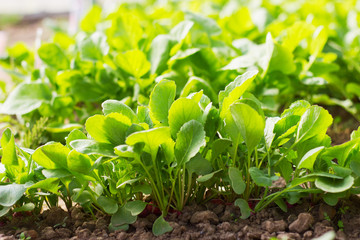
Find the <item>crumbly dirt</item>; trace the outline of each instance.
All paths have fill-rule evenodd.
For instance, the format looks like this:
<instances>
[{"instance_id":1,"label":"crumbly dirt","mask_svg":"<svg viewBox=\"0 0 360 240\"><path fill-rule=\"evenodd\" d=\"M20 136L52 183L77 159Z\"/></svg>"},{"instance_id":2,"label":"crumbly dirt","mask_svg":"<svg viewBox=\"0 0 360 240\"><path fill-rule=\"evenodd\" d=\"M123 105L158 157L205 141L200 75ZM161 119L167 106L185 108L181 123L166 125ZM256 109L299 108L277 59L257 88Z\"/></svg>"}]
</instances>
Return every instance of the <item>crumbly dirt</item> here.
<instances>
[{"instance_id":1,"label":"crumbly dirt","mask_svg":"<svg viewBox=\"0 0 360 240\"><path fill-rule=\"evenodd\" d=\"M246 220L241 219L239 209L232 204L222 204L218 201L211 202L203 206L197 205L186 206L180 214L176 212L167 216L167 220L173 228L171 232L155 237L151 231L152 225L157 216L153 214L140 218L126 231L109 232L108 226L111 217L98 213L94 219L78 207L73 207L70 214L59 207L44 211L40 216L13 217L9 220L0 222L0 240L7 240L18 239L22 233L31 238L40 240L61 239L70 239L74 240L83 239L97 240L108 239L112 240L139 239L175 239L232 240L244 239L249 240L264 240L274 238L291 240L310 239L318 237L329 231L335 231L337 240L354 239L360 239L360 199L354 195L348 201L343 201L334 207L321 203L314 205L307 202L289 207L288 212L284 212L274 205L262 211L252 215Z\"/></svg>"}]
</instances>

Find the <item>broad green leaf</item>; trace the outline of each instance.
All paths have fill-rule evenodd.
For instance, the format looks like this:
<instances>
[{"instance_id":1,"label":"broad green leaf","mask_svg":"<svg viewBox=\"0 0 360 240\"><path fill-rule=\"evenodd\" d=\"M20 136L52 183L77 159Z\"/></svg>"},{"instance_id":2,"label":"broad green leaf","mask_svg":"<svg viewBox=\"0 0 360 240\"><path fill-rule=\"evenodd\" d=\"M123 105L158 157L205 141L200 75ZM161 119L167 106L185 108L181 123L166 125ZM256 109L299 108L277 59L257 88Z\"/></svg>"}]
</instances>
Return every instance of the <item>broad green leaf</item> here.
<instances>
[{"instance_id":1,"label":"broad green leaf","mask_svg":"<svg viewBox=\"0 0 360 240\"><path fill-rule=\"evenodd\" d=\"M213 172L199 177L196 179L198 183L199 182L205 182L209 180L217 173L223 170L221 169L218 170Z\"/></svg>"},{"instance_id":2,"label":"broad green leaf","mask_svg":"<svg viewBox=\"0 0 360 240\"><path fill-rule=\"evenodd\" d=\"M236 194L241 194L245 191L246 187L246 185L243 179L241 172L237 168L231 167L230 167L228 171L229 176L230 180L230 183L233 189Z\"/></svg>"},{"instance_id":3,"label":"broad green leaf","mask_svg":"<svg viewBox=\"0 0 360 240\"><path fill-rule=\"evenodd\" d=\"M99 32L96 32L91 35L80 41L78 45L79 45L79 49L81 58L86 60L97 61L102 60L104 56L108 54L109 50L109 46L107 42L107 38L103 33Z\"/></svg>"},{"instance_id":4,"label":"broad green leaf","mask_svg":"<svg viewBox=\"0 0 360 240\"><path fill-rule=\"evenodd\" d=\"M140 214L145 208L147 204L146 202L140 200L136 200L134 201L130 201L125 204L125 208L129 211L130 211L133 216L136 216Z\"/></svg>"},{"instance_id":5,"label":"broad green leaf","mask_svg":"<svg viewBox=\"0 0 360 240\"><path fill-rule=\"evenodd\" d=\"M11 208L12 207L0 207L0 217L1 217L7 214Z\"/></svg>"},{"instance_id":6,"label":"broad green leaf","mask_svg":"<svg viewBox=\"0 0 360 240\"><path fill-rule=\"evenodd\" d=\"M350 139L352 140L360 138L360 127L358 127L358 129L353 131L351 134L351 138Z\"/></svg>"},{"instance_id":7,"label":"broad green leaf","mask_svg":"<svg viewBox=\"0 0 360 240\"><path fill-rule=\"evenodd\" d=\"M249 71L239 76L232 82L226 86L225 90L220 92L219 95L219 102L221 106L220 117L224 118L226 113L229 109L230 105L241 97L245 91L249 88L250 85L258 74L258 71Z\"/></svg>"},{"instance_id":8,"label":"broad green leaf","mask_svg":"<svg viewBox=\"0 0 360 240\"><path fill-rule=\"evenodd\" d=\"M359 177L360 177L360 161L358 160L353 160L352 162L351 160L350 166L351 170Z\"/></svg>"},{"instance_id":9,"label":"broad green leaf","mask_svg":"<svg viewBox=\"0 0 360 240\"><path fill-rule=\"evenodd\" d=\"M132 215L130 211L125 208L125 206L121 206L123 207L119 207L117 212L111 217L111 224L116 227L119 226L126 224L131 224L135 222L137 218L137 217Z\"/></svg>"},{"instance_id":10,"label":"broad green leaf","mask_svg":"<svg viewBox=\"0 0 360 240\"><path fill-rule=\"evenodd\" d=\"M185 86L184 86L180 96L183 97L187 97L191 92L203 90L206 95L210 97L213 102L216 103L217 99L216 98L216 94L213 88L210 83L198 77L193 76L191 77L190 77Z\"/></svg>"},{"instance_id":11,"label":"broad green leaf","mask_svg":"<svg viewBox=\"0 0 360 240\"><path fill-rule=\"evenodd\" d=\"M60 187L59 182L60 182L59 178L55 177L56 178L48 178L44 180L37 182L31 186L32 187L27 188L27 191L31 189L41 189L47 191L48 191L55 194L59 194L58 191Z\"/></svg>"},{"instance_id":12,"label":"broad green leaf","mask_svg":"<svg viewBox=\"0 0 360 240\"><path fill-rule=\"evenodd\" d=\"M319 26L315 31L312 37L312 40L310 45L310 49L309 53L313 56L315 57L319 55L319 54L323 49L327 41L328 36L327 35L326 29L322 26Z\"/></svg>"},{"instance_id":13,"label":"broad green leaf","mask_svg":"<svg viewBox=\"0 0 360 240\"><path fill-rule=\"evenodd\" d=\"M315 181L315 186L320 189L326 192L332 193L336 193L345 191L349 189L353 186L354 180L355 179L351 176L348 176L343 179L338 179L326 177L318 177Z\"/></svg>"},{"instance_id":14,"label":"broad green leaf","mask_svg":"<svg viewBox=\"0 0 360 240\"><path fill-rule=\"evenodd\" d=\"M255 167L251 167L249 170L250 175L256 185L264 187L268 187L272 185L272 182L278 179L277 175L276 177L275 175L270 177L261 170Z\"/></svg>"},{"instance_id":15,"label":"broad green leaf","mask_svg":"<svg viewBox=\"0 0 360 240\"><path fill-rule=\"evenodd\" d=\"M264 136L267 150L268 148L268 151L271 147L271 146L276 134L274 131L274 130L276 123L281 119L278 117L270 117L268 118L267 118L265 123Z\"/></svg>"},{"instance_id":16,"label":"broad green leaf","mask_svg":"<svg viewBox=\"0 0 360 240\"><path fill-rule=\"evenodd\" d=\"M305 154L300 161L297 167L297 169L305 168L310 170L311 172L313 169L313 167L317 157L322 151L324 148L324 146L322 146L312 149Z\"/></svg>"},{"instance_id":17,"label":"broad green leaf","mask_svg":"<svg viewBox=\"0 0 360 240\"><path fill-rule=\"evenodd\" d=\"M75 129L81 129L83 125L74 123L69 123L67 124L50 124L44 129L48 132L53 133L66 133L70 132Z\"/></svg>"},{"instance_id":18,"label":"broad green leaf","mask_svg":"<svg viewBox=\"0 0 360 240\"><path fill-rule=\"evenodd\" d=\"M194 24L194 22L188 20L184 20L176 25L172 30L171 28L170 35L179 42L181 42L187 35L193 26Z\"/></svg>"},{"instance_id":19,"label":"broad green leaf","mask_svg":"<svg viewBox=\"0 0 360 240\"><path fill-rule=\"evenodd\" d=\"M38 148L37 148L33 155L32 154L32 159L41 166L47 169L57 169L62 168L67 169L67 157L70 151L68 148L59 143L51 143Z\"/></svg>"},{"instance_id":20,"label":"broad green leaf","mask_svg":"<svg viewBox=\"0 0 360 240\"><path fill-rule=\"evenodd\" d=\"M308 108L302 116L300 120L299 125L297 131L296 142L304 141L316 135L326 132L328 127L331 125L333 120L331 116L328 112L328 111L318 106L310 106L312 107Z\"/></svg>"},{"instance_id":21,"label":"broad green leaf","mask_svg":"<svg viewBox=\"0 0 360 240\"><path fill-rule=\"evenodd\" d=\"M168 35L161 34L156 36L153 40L151 44L150 53L151 70L151 74L155 73L159 75L165 70L167 69L167 61L169 60L170 56L170 51L174 43L174 40Z\"/></svg>"},{"instance_id":22,"label":"broad green leaf","mask_svg":"<svg viewBox=\"0 0 360 240\"><path fill-rule=\"evenodd\" d=\"M80 187L75 189L73 189L74 195L72 195L72 200L77 203L82 204L91 203L96 201L93 194L90 191L86 190L81 191Z\"/></svg>"},{"instance_id":23,"label":"broad green leaf","mask_svg":"<svg viewBox=\"0 0 360 240\"><path fill-rule=\"evenodd\" d=\"M175 155L178 166L181 166L187 162L198 153L201 147L205 145L206 141L205 140L205 132L203 128L202 124L195 120L191 120L185 123L180 129L180 130L177 134L177 138L175 146Z\"/></svg>"},{"instance_id":24,"label":"broad green leaf","mask_svg":"<svg viewBox=\"0 0 360 240\"><path fill-rule=\"evenodd\" d=\"M33 203L27 203L21 206L22 207L14 208L13 211L16 212L31 211L35 209L35 204Z\"/></svg>"},{"instance_id":25,"label":"broad green leaf","mask_svg":"<svg viewBox=\"0 0 360 240\"><path fill-rule=\"evenodd\" d=\"M266 47L266 51L259 64L263 70L263 74L272 72L276 71L280 71L284 73L285 74L289 74L295 71L296 70L296 66L294 63L294 57L292 53L285 47L275 42L274 41L270 33L268 33L266 38L266 42L265 47Z\"/></svg>"},{"instance_id":26,"label":"broad green leaf","mask_svg":"<svg viewBox=\"0 0 360 240\"><path fill-rule=\"evenodd\" d=\"M236 103L230 106L230 110L233 117L235 123L240 131L241 135L244 140L249 152L252 152L256 146L257 146L264 135L265 121L263 117L255 110L250 106L243 103Z\"/></svg>"},{"instance_id":27,"label":"broad green leaf","mask_svg":"<svg viewBox=\"0 0 360 240\"><path fill-rule=\"evenodd\" d=\"M114 199L103 196L101 196L97 199L97 203L103 208L106 213L111 214L115 214L118 210L118 206L117 201L114 200Z\"/></svg>"},{"instance_id":28,"label":"broad green leaf","mask_svg":"<svg viewBox=\"0 0 360 240\"><path fill-rule=\"evenodd\" d=\"M0 205L6 207L10 207L12 206L22 197L26 190L26 188L24 185L18 184L13 183L13 184L4 185L0 185Z\"/></svg>"},{"instance_id":29,"label":"broad green leaf","mask_svg":"<svg viewBox=\"0 0 360 240\"><path fill-rule=\"evenodd\" d=\"M107 100L102 103L102 107L104 115L108 115L112 113L119 113L123 115L128 117L131 121L132 123L136 123L137 121L137 117L134 111L128 106L122 102L117 100Z\"/></svg>"},{"instance_id":30,"label":"broad green leaf","mask_svg":"<svg viewBox=\"0 0 360 240\"><path fill-rule=\"evenodd\" d=\"M202 112L197 102L191 99L183 98L179 98L172 104L169 110L169 114L168 118L172 136L176 136L176 135L182 126L187 122L191 120L196 120L201 122L202 118Z\"/></svg>"},{"instance_id":31,"label":"broad green leaf","mask_svg":"<svg viewBox=\"0 0 360 240\"><path fill-rule=\"evenodd\" d=\"M66 178L72 176L72 175L68 170L64 169L44 169L43 171L42 169L42 174L47 178Z\"/></svg>"},{"instance_id":32,"label":"broad green leaf","mask_svg":"<svg viewBox=\"0 0 360 240\"><path fill-rule=\"evenodd\" d=\"M93 154L97 154L105 156L113 157L117 155L114 154L114 146L113 144L105 143L98 142L94 140L82 139L77 140L71 141L70 146L77 151L83 154L89 154L89 155Z\"/></svg>"},{"instance_id":33,"label":"broad green leaf","mask_svg":"<svg viewBox=\"0 0 360 240\"><path fill-rule=\"evenodd\" d=\"M248 202L243 199L239 199L241 198L235 200L234 205L239 207L241 212L241 219L246 219L250 216L251 212L251 210L248 204Z\"/></svg>"},{"instance_id":34,"label":"broad green leaf","mask_svg":"<svg viewBox=\"0 0 360 240\"><path fill-rule=\"evenodd\" d=\"M225 122L225 124L224 129L229 138L232 140L233 146L233 147L237 148L238 144L243 141L242 135L240 130L234 119L233 114L232 116L231 111L227 111L224 118Z\"/></svg>"},{"instance_id":35,"label":"broad green leaf","mask_svg":"<svg viewBox=\"0 0 360 240\"><path fill-rule=\"evenodd\" d=\"M83 139L87 139L86 135L81 131L77 129L73 129L65 139L66 141L66 146L71 150L73 149L70 144L72 141L77 140Z\"/></svg>"},{"instance_id":36,"label":"broad green leaf","mask_svg":"<svg viewBox=\"0 0 360 240\"><path fill-rule=\"evenodd\" d=\"M87 155L80 153L75 150L73 150L68 154L67 161L68 169L71 171L73 171L84 174L90 174L92 166L92 162L91 158Z\"/></svg>"},{"instance_id":37,"label":"broad green leaf","mask_svg":"<svg viewBox=\"0 0 360 240\"><path fill-rule=\"evenodd\" d=\"M226 152L227 150L230 146L232 142L231 140L224 138L220 139L218 139L213 142L212 147L212 154L211 158L213 162L219 155L220 154Z\"/></svg>"},{"instance_id":38,"label":"broad green leaf","mask_svg":"<svg viewBox=\"0 0 360 240\"><path fill-rule=\"evenodd\" d=\"M10 93L5 102L1 105L0 109L0 113L7 114L20 114L20 115L28 113L34 110L39 108L43 103L48 103L51 99L51 92L49 88L46 84L40 83L21 83Z\"/></svg>"},{"instance_id":39,"label":"broad green leaf","mask_svg":"<svg viewBox=\"0 0 360 240\"><path fill-rule=\"evenodd\" d=\"M277 198L279 199L277 199L274 201L279 208L284 212L287 212L287 206L283 199Z\"/></svg>"},{"instance_id":40,"label":"broad green leaf","mask_svg":"<svg viewBox=\"0 0 360 240\"><path fill-rule=\"evenodd\" d=\"M282 119L283 118L294 115L298 116L302 116L305 112L307 109L311 107L311 104L308 102L304 100L298 100L291 104L289 108L285 110L284 111L281 115Z\"/></svg>"},{"instance_id":41,"label":"broad green leaf","mask_svg":"<svg viewBox=\"0 0 360 240\"><path fill-rule=\"evenodd\" d=\"M119 54L116 58L116 62L119 66L121 68L125 71L133 76L138 79L140 78L147 73L150 69L151 65L146 58L146 55L141 51L137 49L127 51L123 54Z\"/></svg>"},{"instance_id":42,"label":"broad green leaf","mask_svg":"<svg viewBox=\"0 0 360 240\"><path fill-rule=\"evenodd\" d=\"M168 118L169 110L171 106L174 101L176 93L176 86L174 81L165 80L161 80L158 84L156 84L150 95L149 107L150 111L150 116L153 123L164 125L168 125Z\"/></svg>"},{"instance_id":43,"label":"broad green leaf","mask_svg":"<svg viewBox=\"0 0 360 240\"><path fill-rule=\"evenodd\" d=\"M187 12L186 15L187 19L191 20L192 21L201 26L202 30L206 32L209 36L219 35L220 34L222 30L221 29L218 25L215 20L201 15L190 12Z\"/></svg>"},{"instance_id":44,"label":"broad green leaf","mask_svg":"<svg viewBox=\"0 0 360 240\"><path fill-rule=\"evenodd\" d=\"M14 166L15 166L19 165L18 158L16 152L16 150L14 136L9 128L7 128L2 134L1 141L0 141L2 148L2 154L1 163L10 168Z\"/></svg>"},{"instance_id":45,"label":"broad green leaf","mask_svg":"<svg viewBox=\"0 0 360 240\"><path fill-rule=\"evenodd\" d=\"M126 116L119 113L111 113L105 116L99 115L95 115L87 119L85 126L87 131L96 141L106 143L110 143L116 146L124 143L127 129L131 126L131 120Z\"/></svg>"},{"instance_id":46,"label":"broad green leaf","mask_svg":"<svg viewBox=\"0 0 360 240\"><path fill-rule=\"evenodd\" d=\"M211 163L206 159L202 157L200 153L198 153L186 163L186 168L189 172L189 174L195 173L198 175L205 175L209 173L211 173L212 169Z\"/></svg>"},{"instance_id":47,"label":"broad green leaf","mask_svg":"<svg viewBox=\"0 0 360 240\"><path fill-rule=\"evenodd\" d=\"M57 44L53 43L45 43L41 45L41 46L38 50L38 54L41 60L47 64L48 65L56 69L60 70L64 70L69 68L69 61L63 51Z\"/></svg>"},{"instance_id":48,"label":"broad green leaf","mask_svg":"<svg viewBox=\"0 0 360 240\"><path fill-rule=\"evenodd\" d=\"M90 33L96 31L96 25L100 22L101 18L101 14L102 10L100 6L96 5L94 5L91 9L80 22L80 28L84 31Z\"/></svg>"},{"instance_id":49,"label":"broad green leaf","mask_svg":"<svg viewBox=\"0 0 360 240\"><path fill-rule=\"evenodd\" d=\"M167 232L169 232L173 230L173 229L170 225L164 218L162 215L160 217L156 219L153 225L152 230L152 231L155 236L159 236Z\"/></svg>"},{"instance_id":50,"label":"broad green leaf","mask_svg":"<svg viewBox=\"0 0 360 240\"><path fill-rule=\"evenodd\" d=\"M137 143L141 142L145 143L144 151L148 152L152 155L153 159L155 159L159 146L164 143L168 141L172 141L169 127L158 127L160 128L155 128L153 129L136 132L128 136L126 140L126 144L130 145L134 145Z\"/></svg>"},{"instance_id":51,"label":"broad green leaf","mask_svg":"<svg viewBox=\"0 0 360 240\"><path fill-rule=\"evenodd\" d=\"M294 50L299 44L303 39L305 39L315 30L313 25L306 22L300 21L298 21L293 24L290 28L286 29L286 34L282 42L282 45L286 47L290 52L293 52Z\"/></svg>"}]
</instances>

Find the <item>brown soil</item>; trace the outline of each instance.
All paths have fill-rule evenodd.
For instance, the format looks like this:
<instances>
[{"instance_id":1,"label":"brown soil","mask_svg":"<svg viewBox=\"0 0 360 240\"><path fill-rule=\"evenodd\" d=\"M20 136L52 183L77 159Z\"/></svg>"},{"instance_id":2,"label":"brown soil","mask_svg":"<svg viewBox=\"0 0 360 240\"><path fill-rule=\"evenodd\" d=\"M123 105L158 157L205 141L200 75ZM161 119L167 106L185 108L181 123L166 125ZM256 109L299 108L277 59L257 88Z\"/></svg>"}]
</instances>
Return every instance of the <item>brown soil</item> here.
<instances>
[{"instance_id":1,"label":"brown soil","mask_svg":"<svg viewBox=\"0 0 360 240\"><path fill-rule=\"evenodd\" d=\"M270 207L244 220L240 218L240 212L238 208L232 205L209 203L204 206L194 205L185 207L181 214L174 213L166 217L174 230L155 238L150 229L157 215L151 214L144 218L140 218L126 231L109 232L108 227L110 217L98 213L94 220L90 215L83 212L81 208L74 207L70 214L59 208L53 208L36 217L14 217L0 228L0 239L4 240L17 239L22 232L34 239L44 240L51 239L89 239L94 240L109 239L113 240L118 239L207 239L235 239L258 239L263 240L275 237L279 239L311 239L321 236L325 233L331 231L336 232L336 239L360 239L360 199L354 195L350 200L344 201L335 207L331 207L322 203L312 205L307 202L293 206L285 213L275 206Z\"/></svg>"}]
</instances>

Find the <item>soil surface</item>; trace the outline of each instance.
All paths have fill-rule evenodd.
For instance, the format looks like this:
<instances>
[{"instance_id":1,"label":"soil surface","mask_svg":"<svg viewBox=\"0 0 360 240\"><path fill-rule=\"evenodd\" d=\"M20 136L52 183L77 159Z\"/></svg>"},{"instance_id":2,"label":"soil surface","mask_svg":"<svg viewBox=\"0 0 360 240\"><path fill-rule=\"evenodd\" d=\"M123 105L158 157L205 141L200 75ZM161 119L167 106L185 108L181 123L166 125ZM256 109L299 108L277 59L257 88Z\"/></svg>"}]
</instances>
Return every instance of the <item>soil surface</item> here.
<instances>
[{"instance_id":1,"label":"soil surface","mask_svg":"<svg viewBox=\"0 0 360 240\"><path fill-rule=\"evenodd\" d=\"M19 239L21 232L32 239L46 240L55 239L86 239L95 240L108 239L112 240L139 239L204 239L208 240L212 239L221 240L254 239L265 240L274 237L281 239L313 239L320 236L329 231L335 231L337 240L354 239L360 239L360 197L354 196L348 200L340 202L337 206L333 207L320 203L313 205L307 202L292 206L285 212L274 206L252 215L246 220L240 219L240 209L230 204L223 204L218 201L209 203L204 206L196 205L186 206L181 213L168 214L167 219L174 230L155 238L151 231L152 225L157 216L153 214L140 218L126 231L109 232L108 227L110 217L97 213L96 218L92 218L88 213L84 213L80 207L73 207L70 214L59 207L44 211L40 216L20 216L0 221L0 239L4 240Z\"/></svg>"}]
</instances>

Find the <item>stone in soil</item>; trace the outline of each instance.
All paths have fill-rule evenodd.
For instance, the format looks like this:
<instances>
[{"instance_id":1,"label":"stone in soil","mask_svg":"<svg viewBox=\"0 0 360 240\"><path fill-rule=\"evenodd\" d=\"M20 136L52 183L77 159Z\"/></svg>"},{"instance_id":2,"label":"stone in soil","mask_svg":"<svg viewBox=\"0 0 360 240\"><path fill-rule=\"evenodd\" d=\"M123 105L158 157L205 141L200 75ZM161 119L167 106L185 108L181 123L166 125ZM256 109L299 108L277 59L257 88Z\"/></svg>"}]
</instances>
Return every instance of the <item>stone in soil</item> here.
<instances>
[{"instance_id":1,"label":"stone in soil","mask_svg":"<svg viewBox=\"0 0 360 240\"><path fill-rule=\"evenodd\" d=\"M287 227L287 223L283 220L274 221L266 220L266 221L262 223L262 228L270 233L284 231Z\"/></svg>"},{"instance_id":2,"label":"stone in soil","mask_svg":"<svg viewBox=\"0 0 360 240\"><path fill-rule=\"evenodd\" d=\"M215 223L215 224L219 222L219 218L218 217L214 212L208 210L204 211L197 212L191 217L190 222L191 224L195 224L203 222L208 222Z\"/></svg>"},{"instance_id":3,"label":"stone in soil","mask_svg":"<svg viewBox=\"0 0 360 240\"><path fill-rule=\"evenodd\" d=\"M300 213L297 219L298 220L296 220L290 224L289 229L290 231L300 233L304 232L310 228L314 222L314 220L313 216L309 213Z\"/></svg>"}]
</instances>

